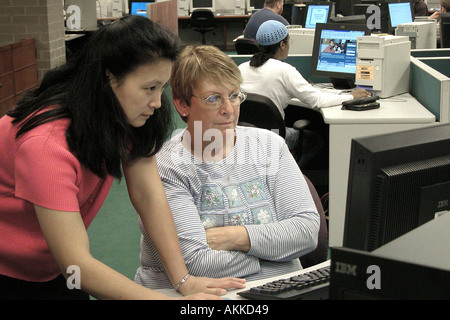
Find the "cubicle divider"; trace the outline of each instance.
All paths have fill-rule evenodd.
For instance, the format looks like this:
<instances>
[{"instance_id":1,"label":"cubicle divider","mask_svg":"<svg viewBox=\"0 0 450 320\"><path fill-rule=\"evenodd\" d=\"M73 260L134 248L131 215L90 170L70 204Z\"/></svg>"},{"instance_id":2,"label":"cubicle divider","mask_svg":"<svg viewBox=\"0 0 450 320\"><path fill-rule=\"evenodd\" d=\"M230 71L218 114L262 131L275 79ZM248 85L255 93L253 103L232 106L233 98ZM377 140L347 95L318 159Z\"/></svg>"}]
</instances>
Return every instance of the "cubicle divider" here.
<instances>
[{"instance_id":1,"label":"cubicle divider","mask_svg":"<svg viewBox=\"0 0 450 320\"><path fill-rule=\"evenodd\" d=\"M446 123L450 121L450 50L444 50L438 49L436 50L414 50L415 54L423 57L421 58L411 57L410 88L410 93L426 108L435 115L438 122ZM311 76L311 65L312 55L289 55L285 61L295 67L303 76L307 80L314 83L320 83L329 82L328 78ZM238 65L251 59L252 55L231 55L231 57Z\"/></svg>"},{"instance_id":2,"label":"cubicle divider","mask_svg":"<svg viewBox=\"0 0 450 320\"><path fill-rule=\"evenodd\" d=\"M312 55L308 54L294 54L288 56L284 61L295 67L302 75L306 80L312 83L322 83L329 82L329 78L313 76L311 74L311 69ZM251 59L252 55L229 55L235 62L238 65Z\"/></svg>"},{"instance_id":3,"label":"cubicle divider","mask_svg":"<svg viewBox=\"0 0 450 320\"><path fill-rule=\"evenodd\" d=\"M418 58L418 59L434 69L441 73L447 77L450 77L450 54L449 56L443 57L424 57Z\"/></svg>"},{"instance_id":4,"label":"cubicle divider","mask_svg":"<svg viewBox=\"0 0 450 320\"><path fill-rule=\"evenodd\" d=\"M414 58L429 57L450 57L450 48L441 48L439 49L412 49L411 52L411 56L416 57Z\"/></svg>"},{"instance_id":5,"label":"cubicle divider","mask_svg":"<svg viewBox=\"0 0 450 320\"><path fill-rule=\"evenodd\" d=\"M422 58L420 59L411 57L410 84L410 93L426 108L435 115L437 122L446 123L450 122L450 76L449 58L442 58L436 59ZM443 70L446 74L440 71Z\"/></svg>"}]
</instances>

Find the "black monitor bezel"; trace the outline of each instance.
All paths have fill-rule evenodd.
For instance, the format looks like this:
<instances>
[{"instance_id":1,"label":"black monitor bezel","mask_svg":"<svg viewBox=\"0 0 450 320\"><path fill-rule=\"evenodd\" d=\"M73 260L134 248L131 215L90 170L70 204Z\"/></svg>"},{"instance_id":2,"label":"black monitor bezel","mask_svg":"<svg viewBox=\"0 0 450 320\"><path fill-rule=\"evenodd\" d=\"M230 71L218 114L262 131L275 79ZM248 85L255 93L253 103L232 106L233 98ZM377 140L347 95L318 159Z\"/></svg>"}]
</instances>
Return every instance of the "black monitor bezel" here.
<instances>
[{"instance_id":1,"label":"black monitor bezel","mask_svg":"<svg viewBox=\"0 0 450 320\"><path fill-rule=\"evenodd\" d=\"M128 0L128 12L129 10L128 14L131 15L132 15L131 8L132 10L132 3L136 2L137 4L138 2L145 3L153 3L157 1L155 0Z\"/></svg>"},{"instance_id":2,"label":"black monitor bezel","mask_svg":"<svg viewBox=\"0 0 450 320\"><path fill-rule=\"evenodd\" d=\"M414 11L414 7L411 1L386 1L387 5L387 11L389 19L388 18L388 23L389 33L391 33L393 34L396 27L397 26L392 26L391 14L390 13L389 4L404 3L409 3L409 8L410 6L412 21L410 22L413 22L415 18Z\"/></svg>"},{"instance_id":3,"label":"black monitor bezel","mask_svg":"<svg viewBox=\"0 0 450 320\"><path fill-rule=\"evenodd\" d=\"M328 12L327 23L329 20L331 15L332 7L332 3L323 1L315 1L311 2L305 3L306 7L305 8L305 14L302 23L303 27L306 28L306 24L308 13L309 7L315 5L325 5L329 7Z\"/></svg>"},{"instance_id":4,"label":"black monitor bezel","mask_svg":"<svg viewBox=\"0 0 450 320\"><path fill-rule=\"evenodd\" d=\"M370 31L366 25L358 24L327 23L323 24L320 23L316 25L313 47L312 57L311 64L311 75L316 76L322 77L326 77L332 79L341 79L346 80L355 81L356 74L346 73L327 71L317 70L317 66L321 41L321 34L322 30L331 30L354 31L364 31L366 35L370 35Z\"/></svg>"}]
</instances>

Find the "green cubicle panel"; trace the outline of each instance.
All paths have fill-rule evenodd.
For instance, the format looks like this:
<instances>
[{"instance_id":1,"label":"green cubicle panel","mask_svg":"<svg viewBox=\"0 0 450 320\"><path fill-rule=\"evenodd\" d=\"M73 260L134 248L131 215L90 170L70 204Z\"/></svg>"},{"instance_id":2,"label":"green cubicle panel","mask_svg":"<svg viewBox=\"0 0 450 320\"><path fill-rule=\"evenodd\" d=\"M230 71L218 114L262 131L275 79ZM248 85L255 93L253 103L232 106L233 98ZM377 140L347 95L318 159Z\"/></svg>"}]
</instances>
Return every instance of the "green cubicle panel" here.
<instances>
[{"instance_id":1,"label":"green cubicle panel","mask_svg":"<svg viewBox=\"0 0 450 320\"><path fill-rule=\"evenodd\" d=\"M428 60L432 58L422 58L418 59L411 56L410 83L410 93L426 108L436 117L436 121L446 123L450 121L449 115L450 113L450 82L448 62L448 58L435 58L433 62L428 61L428 64L423 60Z\"/></svg>"},{"instance_id":2,"label":"green cubicle panel","mask_svg":"<svg viewBox=\"0 0 450 320\"><path fill-rule=\"evenodd\" d=\"M329 82L329 78L323 77L311 76L311 67L312 55L303 55L299 54L297 55L290 55L283 61L288 63L296 68L302 75L306 80L312 83L324 83ZM252 56L250 55L229 55L234 60L237 65L250 60Z\"/></svg>"},{"instance_id":3,"label":"green cubicle panel","mask_svg":"<svg viewBox=\"0 0 450 320\"><path fill-rule=\"evenodd\" d=\"M412 49L411 52L411 56L416 57L414 58L429 57L450 57L450 49L444 48L440 49Z\"/></svg>"},{"instance_id":4,"label":"green cubicle panel","mask_svg":"<svg viewBox=\"0 0 450 320\"><path fill-rule=\"evenodd\" d=\"M434 69L445 75L445 76L450 78L450 55L447 57L422 57L418 59Z\"/></svg>"}]
</instances>

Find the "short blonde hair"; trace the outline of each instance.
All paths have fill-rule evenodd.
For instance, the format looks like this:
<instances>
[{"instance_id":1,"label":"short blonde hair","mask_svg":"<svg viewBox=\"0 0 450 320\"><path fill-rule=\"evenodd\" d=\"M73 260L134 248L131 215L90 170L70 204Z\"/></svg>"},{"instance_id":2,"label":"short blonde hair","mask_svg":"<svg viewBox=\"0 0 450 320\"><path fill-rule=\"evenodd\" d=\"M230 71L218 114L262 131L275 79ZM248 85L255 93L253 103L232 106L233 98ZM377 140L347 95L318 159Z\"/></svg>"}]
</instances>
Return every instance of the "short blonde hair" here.
<instances>
[{"instance_id":1,"label":"short blonde hair","mask_svg":"<svg viewBox=\"0 0 450 320\"><path fill-rule=\"evenodd\" d=\"M218 85L222 85L231 84L239 87L242 82L242 77L239 69L235 62L228 56L216 47L207 45L199 46L186 46L180 53L173 66L170 85L172 90L172 98L177 99L189 105L194 91L204 79L210 80Z\"/></svg>"}]
</instances>

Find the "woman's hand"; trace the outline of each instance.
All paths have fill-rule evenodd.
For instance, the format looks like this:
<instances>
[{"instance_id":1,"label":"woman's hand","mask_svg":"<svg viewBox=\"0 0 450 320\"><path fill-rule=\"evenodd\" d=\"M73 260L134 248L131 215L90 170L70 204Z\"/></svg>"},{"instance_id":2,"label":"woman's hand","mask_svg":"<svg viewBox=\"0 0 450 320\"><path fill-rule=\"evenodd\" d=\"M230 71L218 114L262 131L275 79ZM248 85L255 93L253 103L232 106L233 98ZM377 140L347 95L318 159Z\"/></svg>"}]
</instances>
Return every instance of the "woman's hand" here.
<instances>
[{"instance_id":1,"label":"woman's hand","mask_svg":"<svg viewBox=\"0 0 450 320\"><path fill-rule=\"evenodd\" d=\"M353 97L355 99L363 98L365 97L369 97L371 93L364 89L354 89L356 90L352 90L350 93Z\"/></svg>"},{"instance_id":2,"label":"woman's hand","mask_svg":"<svg viewBox=\"0 0 450 320\"><path fill-rule=\"evenodd\" d=\"M212 295L219 296L223 295L227 293L227 289L240 289L245 288L245 280L231 277L217 279L202 277L197 277L191 276L183 283L179 289L179 292L185 296L191 295L195 293L200 293ZM199 299L209 298L208 296L202 295L195 296ZM193 298L194 296L190 297Z\"/></svg>"}]
</instances>

